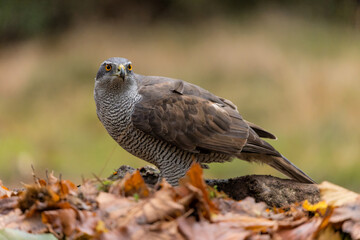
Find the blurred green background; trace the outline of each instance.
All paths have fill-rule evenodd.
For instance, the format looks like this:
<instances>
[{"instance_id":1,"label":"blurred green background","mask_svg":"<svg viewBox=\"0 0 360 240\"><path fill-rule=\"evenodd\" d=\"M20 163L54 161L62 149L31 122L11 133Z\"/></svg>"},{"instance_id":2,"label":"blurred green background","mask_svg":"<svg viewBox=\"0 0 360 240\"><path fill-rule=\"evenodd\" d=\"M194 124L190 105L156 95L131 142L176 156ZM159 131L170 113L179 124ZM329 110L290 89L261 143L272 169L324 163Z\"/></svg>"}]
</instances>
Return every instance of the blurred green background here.
<instances>
[{"instance_id":1,"label":"blurred green background","mask_svg":"<svg viewBox=\"0 0 360 240\"><path fill-rule=\"evenodd\" d=\"M199 85L234 102L244 118L261 126L277 135L278 141L269 142L299 167L319 182L327 180L360 192L360 65L359 2L355 1L281 1L273 1L271 5L266 1L169 1L165 0L147 1L72 1L68 0L48 1L18 1L0 0L0 178L6 186L21 186L21 182L30 182L32 163L39 176L44 176L45 169L53 170L65 178L81 184L81 177L89 178L94 174L105 177L122 164L138 167L147 164L122 150L109 136L97 118L93 96L94 78L101 62L111 56L121 56L132 60L135 72L147 75L159 75L182 79ZM230 163L210 165L211 169L204 171L207 177L232 177L249 174L265 174L282 175L268 167L236 160Z\"/></svg>"}]
</instances>

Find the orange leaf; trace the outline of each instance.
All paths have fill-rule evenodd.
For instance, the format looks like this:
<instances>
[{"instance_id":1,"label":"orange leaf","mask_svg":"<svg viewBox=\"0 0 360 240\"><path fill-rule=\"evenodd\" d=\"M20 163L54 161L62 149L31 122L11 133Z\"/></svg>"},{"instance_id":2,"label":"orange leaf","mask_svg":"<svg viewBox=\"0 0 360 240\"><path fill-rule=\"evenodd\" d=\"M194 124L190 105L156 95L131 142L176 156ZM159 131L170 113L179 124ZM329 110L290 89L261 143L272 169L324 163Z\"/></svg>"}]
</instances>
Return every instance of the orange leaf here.
<instances>
[{"instance_id":1,"label":"orange leaf","mask_svg":"<svg viewBox=\"0 0 360 240\"><path fill-rule=\"evenodd\" d=\"M45 180L43 179L38 179L38 182L41 187L45 187L47 184Z\"/></svg>"},{"instance_id":2,"label":"orange leaf","mask_svg":"<svg viewBox=\"0 0 360 240\"><path fill-rule=\"evenodd\" d=\"M200 164L196 163L191 165L191 167L184 178L180 180L181 185L185 185L189 184L198 189L201 193L200 200L203 200L205 209L202 210L203 215L207 218L210 219L210 213L218 213L218 210L214 203L211 200L208 193L206 184L202 176L203 176L203 172L201 167Z\"/></svg>"},{"instance_id":3,"label":"orange leaf","mask_svg":"<svg viewBox=\"0 0 360 240\"><path fill-rule=\"evenodd\" d=\"M77 190L77 186L76 188L75 184L68 180L61 180L60 182L59 180L60 190L60 194L61 198L63 198L70 193L75 193Z\"/></svg>"},{"instance_id":4,"label":"orange leaf","mask_svg":"<svg viewBox=\"0 0 360 240\"><path fill-rule=\"evenodd\" d=\"M48 225L52 231L65 234L66 236L70 236L74 232L77 227L76 214L75 210L71 209L60 209L58 210L51 210L42 212L41 217L43 223Z\"/></svg>"},{"instance_id":5,"label":"orange leaf","mask_svg":"<svg viewBox=\"0 0 360 240\"><path fill-rule=\"evenodd\" d=\"M123 189L126 196L132 196L137 193L138 195L139 193L139 197L148 197L149 195L149 191L139 171L137 170L129 177L125 177L124 180L124 189Z\"/></svg>"}]
</instances>

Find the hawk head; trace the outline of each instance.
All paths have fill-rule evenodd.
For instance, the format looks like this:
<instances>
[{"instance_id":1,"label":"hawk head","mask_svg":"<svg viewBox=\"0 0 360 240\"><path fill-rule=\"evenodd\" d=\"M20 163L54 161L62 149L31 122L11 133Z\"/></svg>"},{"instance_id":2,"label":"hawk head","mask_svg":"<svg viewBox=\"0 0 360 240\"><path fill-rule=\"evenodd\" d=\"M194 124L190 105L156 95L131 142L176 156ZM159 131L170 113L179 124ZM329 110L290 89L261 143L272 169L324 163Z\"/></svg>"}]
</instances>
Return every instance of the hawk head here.
<instances>
[{"instance_id":1,"label":"hawk head","mask_svg":"<svg viewBox=\"0 0 360 240\"><path fill-rule=\"evenodd\" d=\"M114 57L106 60L101 64L96 76L95 81L101 84L120 85L124 85L128 81L129 77L133 76L132 67L132 63L127 59L118 57Z\"/></svg>"}]
</instances>

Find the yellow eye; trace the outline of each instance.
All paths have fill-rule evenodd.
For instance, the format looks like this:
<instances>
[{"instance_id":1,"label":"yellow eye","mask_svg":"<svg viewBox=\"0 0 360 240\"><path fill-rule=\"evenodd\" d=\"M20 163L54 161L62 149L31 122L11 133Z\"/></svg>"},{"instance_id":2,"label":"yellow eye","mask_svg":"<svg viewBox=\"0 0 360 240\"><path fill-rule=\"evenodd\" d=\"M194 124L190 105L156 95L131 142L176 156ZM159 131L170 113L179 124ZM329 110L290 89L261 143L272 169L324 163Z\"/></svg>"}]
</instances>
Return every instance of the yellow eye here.
<instances>
[{"instance_id":1,"label":"yellow eye","mask_svg":"<svg viewBox=\"0 0 360 240\"><path fill-rule=\"evenodd\" d=\"M110 71L112 68L111 64L106 64L105 69L107 70L105 71Z\"/></svg>"},{"instance_id":2,"label":"yellow eye","mask_svg":"<svg viewBox=\"0 0 360 240\"><path fill-rule=\"evenodd\" d=\"M132 65L130 63L127 68L128 68L129 71L133 70L132 69Z\"/></svg>"}]
</instances>

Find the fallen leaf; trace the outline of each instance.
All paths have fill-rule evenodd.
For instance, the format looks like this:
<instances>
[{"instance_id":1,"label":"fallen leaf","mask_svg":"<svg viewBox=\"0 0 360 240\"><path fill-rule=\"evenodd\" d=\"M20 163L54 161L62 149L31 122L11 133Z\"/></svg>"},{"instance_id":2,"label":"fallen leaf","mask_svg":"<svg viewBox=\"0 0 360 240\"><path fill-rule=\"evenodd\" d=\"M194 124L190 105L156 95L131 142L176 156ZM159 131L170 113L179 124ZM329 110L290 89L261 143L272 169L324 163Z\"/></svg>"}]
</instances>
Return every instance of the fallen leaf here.
<instances>
[{"instance_id":1,"label":"fallen leaf","mask_svg":"<svg viewBox=\"0 0 360 240\"><path fill-rule=\"evenodd\" d=\"M181 215L186 211L183 205L175 201L175 192L173 191L171 186L167 185L167 187L163 187L152 196L152 198L147 199L143 204L140 211L137 215L137 222L141 224L146 223L152 223L160 220L164 220L177 217Z\"/></svg>"},{"instance_id":2,"label":"fallen leaf","mask_svg":"<svg viewBox=\"0 0 360 240\"><path fill-rule=\"evenodd\" d=\"M14 209L6 214L1 214L0 217L0 229L2 229L8 227L9 224L17 223L21 221L24 217L23 215L22 217L22 212L17 208Z\"/></svg>"},{"instance_id":3,"label":"fallen leaf","mask_svg":"<svg viewBox=\"0 0 360 240\"><path fill-rule=\"evenodd\" d=\"M149 196L149 190L144 181L139 171L137 170L132 174L127 173L123 179L117 181L110 187L109 192L114 194L118 194L128 196L134 196L136 193L140 198L144 198Z\"/></svg>"},{"instance_id":4,"label":"fallen leaf","mask_svg":"<svg viewBox=\"0 0 360 240\"><path fill-rule=\"evenodd\" d=\"M315 204L312 204L307 201L309 200L305 200L302 205L302 206L306 211L310 212L314 212L318 213L322 216L324 216L328 208L328 204L324 200L319 202Z\"/></svg>"},{"instance_id":5,"label":"fallen leaf","mask_svg":"<svg viewBox=\"0 0 360 240\"><path fill-rule=\"evenodd\" d=\"M308 217L304 217L297 219L291 216L286 219L278 220L277 221L279 229L287 229L294 228L308 221Z\"/></svg>"},{"instance_id":6,"label":"fallen leaf","mask_svg":"<svg viewBox=\"0 0 360 240\"><path fill-rule=\"evenodd\" d=\"M43 179L37 179L37 184L38 182L39 187L44 187L48 185L46 181Z\"/></svg>"},{"instance_id":7,"label":"fallen leaf","mask_svg":"<svg viewBox=\"0 0 360 240\"><path fill-rule=\"evenodd\" d=\"M218 223L223 222L230 223L234 227L240 227L244 229L253 231L254 232L264 232L262 233L271 232L277 229L279 224L275 221L261 217L252 217L247 215L241 214L237 214L229 212L230 213L228 213L224 215L218 215L212 218L213 222Z\"/></svg>"},{"instance_id":8,"label":"fallen leaf","mask_svg":"<svg viewBox=\"0 0 360 240\"><path fill-rule=\"evenodd\" d=\"M311 239L316 238L323 239L340 238L339 232L348 234L353 238L360 238L360 199L358 194L328 183L323 184L322 201L313 205L307 201L282 208L268 208L265 203L257 203L254 199L249 197L237 202L218 194L215 189L207 187L202 177L202 169L198 164L194 164L178 186L174 187L164 181L156 185L156 189L147 186L138 171L126 175L124 179L115 182L109 181L106 189L111 192L99 192L97 181L84 181L79 189L71 182L67 180L58 180L52 173L47 177L47 181L37 178L35 185L28 186L17 198L12 192L10 197L0 198L0 228L13 228L27 232L38 233L50 232L58 238L75 239L191 239L235 239L263 240L268 239ZM31 239L31 234L25 239Z\"/></svg>"},{"instance_id":9,"label":"fallen leaf","mask_svg":"<svg viewBox=\"0 0 360 240\"><path fill-rule=\"evenodd\" d=\"M358 201L358 202L346 205L341 207L335 208L331 217L330 218L330 222L333 223L337 223L342 222L347 220L351 220L360 222L360 201Z\"/></svg>"},{"instance_id":10,"label":"fallen leaf","mask_svg":"<svg viewBox=\"0 0 360 240\"><path fill-rule=\"evenodd\" d=\"M178 224L179 231L189 240L231 240L231 239L235 240L239 240L246 239L254 233L239 227L236 228L231 225L224 223L211 223L204 221L196 222L194 218L187 218L181 217L176 220Z\"/></svg>"},{"instance_id":11,"label":"fallen leaf","mask_svg":"<svg viewBox=\"0 0 360 240\"><path fill-rule=\"evenodd\" d=\"M334 206L340 206L345 204L354 202L358 199L360 199L359 194L356 193L346 189L339 186L326 181L325 181L318 185L320 190L321 199L326 201L329 205Z\"/></svg>"},{"instance_id":12,"label":"fallen leaf","mask_svg":"<svg viewBox=\"0 0 360 240\"><path fill-rule=\"evenodd\" d=\"M131 230L131 234L128 238L136 240L144 240L142 239L151 240L185 240L184 236L180 233L178 229L178 225L176 221L164 221L160 222L157 222L151 225L145 226L135 231Z\"/></svg>"},{"instance_id":13,"label":"fallen leaf","mask_svg":"<svg viewBox=\"0 0 360 240\"><path fill-rule=\"evenodd\" d=\"M322 219L318 217L314 217L309 221L295 228L286 230L281 230L275 233L274 235L274 239L279 239L288 240L288 239L305 240L313 239L315 238L322 221Z\"/></svg>"},{"instance_id":14,"label":"fallen leaf","mask_svg":"<svg viewBox=\"0 0 360 240\"><path fill-rule=\"evenodd\" d=\"M207 186L203 178L203 171L199 163L194 163L186 174L185 178L180 179L180 187L183 186L187 187L190 191L190 192L194 192L198 195L197 198L202 204L197 207L199 208L197 208L201 214L203 216L208 219L210 219L212 214L215 214L219 212L219 211L215 205L211 200L209 196L209 194L207 190Z\"/></svg>"},{"instance_id":15,"label":"fallen leaf","mask_svg":"<svg viewBox=\"0 0 360 240\"><path fill-rule=\"evenodd\" d=\"M13 210L13 209L18 207L18 205L19 197L15 196L11 197L5 198L0 199L0 213L2 214L6 214L8 212Z\"/></svg>"},{"instance_id":16,"label":"fallen leaf","mask_svg":"<svg viewBox=\"0 0 360 240\"><path fill-rule=\"evenodd\" d=\"M87 202L92 203L96 202L96 199L99 193L98 189L94 181L86 180L85 180L78 190L78 197L82 199Z\"/></svg>"},{"instance_id":17,"label":"fallen leaf","mask_svg":"<svg viewBox=\"0 0 360 240\"><path fill-rule=\"evenodd\" d=\"M42 223L41 218L39 214L37 214L31 217L27 217L23 214L22 214L21 210L17 208L11 212L10 212L6 215L1 216L0 220L1 224L0 225L0 229L3 228L12 228L27 232L38 233L43 233L47 232L47 227Z\"/></svg>"},{"instance_id":18,"label":"fallen leaf","mask_svg":"<svg viewBox=\"0 0 360 240\"><path fill-rule=\"evenodd\" d=\"M61 199L65 198L67 195L72 194L70 195L75 195L78 189L77 188L75 184L68 180L62 180L58 182L59 188L59 195Z\"/></svg>"},{"instance_id":19,"label":"fallen leaf","mask_svg":"<svg viewBox=\"0 0 360 240\"><path fill-rule=\"evenodd\" d=\"M100 235L100 239L102 240L106 240L123 239L130 239L130 238L127 233L128 232L123 232L117 229L115 229L110 231L109 231Z\"/></svg>"},{"instance_id":20,"label":"fallen leaf","mask_svg":"<svg viewBox=\"0 0 360 240\"><path fill-rule=\"evenodd\" d=\"M47 174L47 185L53 185L57 184L58 180L54 175L54 171L51 171L50 174Z\"/></svg>"},{"instance_id":21,"label":"fallen leaf","mask_svg":"<svg viewBox=\"0 0 360 240\"><path fill-rule=\"evenodd\" d=\"M263 215L267 208L267 206L264 202L256 203L254 198L250 197L246 197L246 198L237 202L233 202L233 203L231 206L231 211L237 213L243 214L247 214L251 216L259 216Z\"/></svg>"},{"instance_id":22,"label":"fallen leaf","mask_svg":"<svg viewBox=\"0 0 360 240\"><path fill-rule=\"evenodd\" d=\"M11 196L12 195L12 191L7 188L1 184L1 181L0 184L0 199L7 198Z\"/></svg>"},{"instance_id":23,"label":"fallen leaf","mask_svg":"<svg viewBox=\"0 0 360 240\"><path fill-rule=\"evenodd\" d=\"M342 230L345 232L350 234L352 239L360 239L360 222L350 221L346 221L342 226Z\"/></svg>"},{"instance_id":24,"label":"fallen leaf","mask_svg":"<svg viewBox=\"0 0 360 240\"><path fill-rule=\"evenodd\" d=\"M19 208L23 211L29 210L27 215L31 216L36 210L43 210L58 203L60 199L59 195L46 186L46 187L31 186L27 186L27 189L20 195L19 202Z\"/></svg>"},{"instance_id":25,"label":"fallen leaf","mask_svg":"<svg viewBox=\"0 0 360 240\"><path fill-rule=\"evenodd\" d=\"M100 220L97 222L97 224L95 228L96 232L101 233L105 233L109 231L106 227L106 226L104 222L105 221Z\"/></svg>"},{"instance_id":26,"label":"fallen leaf","mask_svg":"<svg viewBox=\"0 0 360 240\"><path fill-rule=\"evenodd\" d=\"M81 211L69 208L67 209L62 209L43 211L41 215L43 223L49 226L49 231L59 238L63 238L65 236L71 239L75 239L79 238L83 236L87 236L94 237L96 233L96 226L99 221L99 219L95 213L85 210Z\"/></svg>"},{"instance_id":27,"label":"fallen leaf","mask_svg":"<svg viewBox=\"0 0 360 240\"><path fill-rule=\"evenodd\" d=\"M76 239L85 236L90 236L90 239L93 239L98 234L96 230L96 227L100 220L99 216L95 212L83 210L82 211L78 211L78 216L77 221L78 219L77 229L78 233Z\"/></svg>"},{"instance_id":28,"label":"fallen leaf","mask_svg":"<svg viewBox=\"0 0 360 240\"><path fill-rule=\"evenodd\" d=\"M123 217L130 213L128 212L138 204L126 198L123 198L113 194L104 192L100 192L98 198L97 196L96 200L99 206L99 208L110 220L114 219L118 219Z\"/></svg>"},{"instance_id":29,"label":"fallen leaf","mask_svg":"<svg viewBox=\"0 0 360 240\"><path fill-rule=\"evenodd\" d=\"M75 210L71 209L60 209L58 210L51 210L42 212L41 216L42 220L43 223L48 225L50 228L50 232L52 233L59 238L63 238L63 235L67 236L71 236L74 232L77 226L76 215L76 214Z\"/></svg>"},{"instance_id":30,"label":"fallen leaf","mask_svg":"<svg viewBox=\"0 0 360 240\"><path fill-rule=\"evenodd\" d=\"M343 232L349 233L353 239L360 239L360 201L357 201L357 202L345 205L334 209L332 216L330 218L329 222L335 224L341 224L341 229L342 227Z\"/></svg>"}]
</instances>

